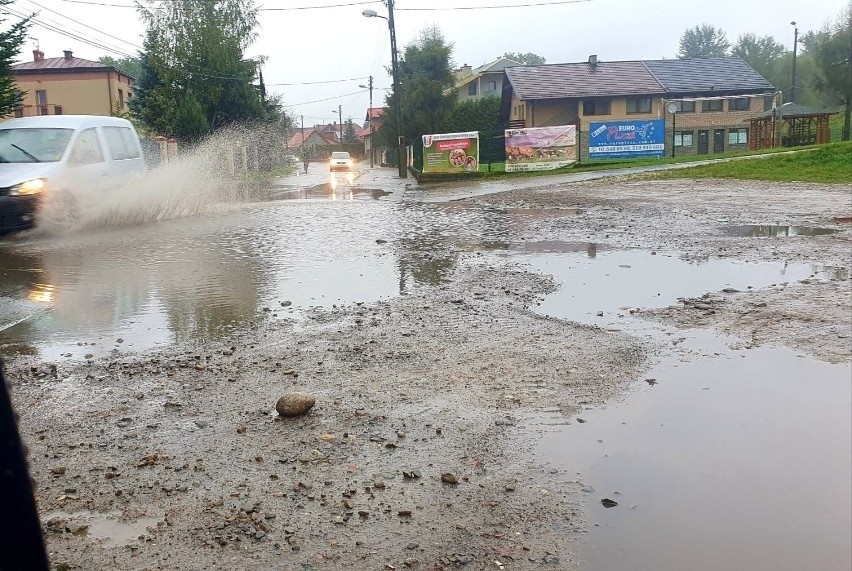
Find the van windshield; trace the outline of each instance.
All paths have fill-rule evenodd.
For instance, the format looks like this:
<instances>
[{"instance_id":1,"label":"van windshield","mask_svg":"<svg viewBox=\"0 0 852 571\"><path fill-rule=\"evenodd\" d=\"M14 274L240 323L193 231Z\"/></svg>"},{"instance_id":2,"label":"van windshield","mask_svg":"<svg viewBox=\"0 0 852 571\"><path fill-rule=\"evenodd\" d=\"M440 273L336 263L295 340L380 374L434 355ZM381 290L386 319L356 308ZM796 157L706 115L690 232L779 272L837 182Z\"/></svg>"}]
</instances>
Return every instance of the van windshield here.
<instances>
[{"instance_id":1,"label":"van windshield","mask_svg":"<svg viewBox=\"0 0 852 571\"><path fill-rule=\"evenodd\" d=\"M347 152L333 152L331 156L332 159L349 159L350 157L349 153Z\"/></svg>"},{"instance_id":2,"label":"van windshield","mask_svg":"<svg viewBox=\"0 0 852 571\"><path fill-rule=\"evenodd\" d=\"M56 162L61 159L73 133L73 129L49 128L0 128L0 163L19 163Z\"/></svg>"}]
</instances>

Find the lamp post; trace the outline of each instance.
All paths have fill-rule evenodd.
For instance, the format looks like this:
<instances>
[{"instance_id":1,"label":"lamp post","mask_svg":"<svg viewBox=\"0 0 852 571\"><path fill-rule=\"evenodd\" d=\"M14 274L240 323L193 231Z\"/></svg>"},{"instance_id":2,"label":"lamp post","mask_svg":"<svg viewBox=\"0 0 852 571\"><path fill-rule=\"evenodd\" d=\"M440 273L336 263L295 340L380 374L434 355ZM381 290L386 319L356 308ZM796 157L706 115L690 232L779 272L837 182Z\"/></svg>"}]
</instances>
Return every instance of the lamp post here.
<instances>
[{"instance_id":1,"label":"lamp post","mask_svg":"<svg viewBox=\"0 0 852 571\"><path fill-rule=\"evenodd\" d=\"M393 9L393 0L387 0L388 14L388 18L378 15L376 11L372 10L363 10L362 15L368 18L379 17L388 21L390 36L392 56L392 65L393 83L398 141L398 165L400 178L407 178L405 146L403 132L401 108L401 97L399 81L399 70L395 32Z\"/></svg>"},{"instance_id":2,"label":"lamp post","mask_svg":"<svg viewBox=\"0 0 852 571\"><path fill-rule=\"evenodd\" d=\"M373 128L372 110L373 106L373 76L369 76L369 81L367 86L363 85L359 85L359 88L369 89L369 96L368 119L370 126L370 167L374 168L374 151Z\"/></svg>"},{"instance_id":3,"label":"lamp post","mask_svg":"<svg viewBox=\"0 0 852 571\"><path fill-rule=\"evenodd\" d=\"M675 157L675 142L676 124L676 120L677 104L671 100L667 105L667 110L671 113L672 117L672 128L671 151L671 157Z\"/></svg>"},{"instance_id":4,"label":"lamp post","mask_svg":"<svg viewBox=\"0 0 852 571\"><path fill-rule=\"evenodd\" d=\"M795 104L796 75L796 70L798 29L795 21L792 21L791 24L794 28L794 43L792 65L792 76L791 80L790 101Z\"/></svg>"}]
</instances>

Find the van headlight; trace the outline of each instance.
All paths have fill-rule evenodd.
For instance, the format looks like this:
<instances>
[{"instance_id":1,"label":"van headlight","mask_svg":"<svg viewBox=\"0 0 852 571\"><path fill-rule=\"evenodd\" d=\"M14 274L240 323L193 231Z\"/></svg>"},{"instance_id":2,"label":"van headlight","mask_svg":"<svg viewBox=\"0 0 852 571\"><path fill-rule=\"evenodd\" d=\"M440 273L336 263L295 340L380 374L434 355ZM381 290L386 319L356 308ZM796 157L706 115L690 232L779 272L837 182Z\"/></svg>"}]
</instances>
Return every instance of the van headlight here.
<instances>
[{"instance_id":1,"label":"van headlight","mask_svg":"<svg viewBox=\"0 0 852 571\"><path fill-rule=\"evenodd\" d=\"M39 194L45 190L47 186L47 180L42 178L35 178L37 179L32 179L11 187L9 191L9 196L23 196Z\"/></svg>"}]
</instances>

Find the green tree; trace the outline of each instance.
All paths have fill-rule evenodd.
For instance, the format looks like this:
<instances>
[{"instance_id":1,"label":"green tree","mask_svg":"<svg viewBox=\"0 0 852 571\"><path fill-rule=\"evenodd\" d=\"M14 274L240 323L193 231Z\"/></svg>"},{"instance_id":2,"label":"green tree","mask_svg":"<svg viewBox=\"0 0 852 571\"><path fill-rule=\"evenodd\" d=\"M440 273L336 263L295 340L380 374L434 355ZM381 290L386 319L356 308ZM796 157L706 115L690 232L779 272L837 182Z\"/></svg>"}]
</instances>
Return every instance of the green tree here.
<instances>
[{"instance_id":1,"label":"green tree","mask_svg":"<svg viewBox=\"0 0 852 571\"><path fill-rule=\"evenodd\" d=\"M13 61L19 53L26 36L30 18L12 23L7 29L5 25L7 19L0 19L0 61L0 117L10 114L19 103L22 95L16 86L11 68ZM11 4L14 0L0 0L0 8L7 5Z\"/></svg>"},{"instance_id":2,"label":"green tree","mask_svg":"<svg viewBox=\"0 0 852 571\"><path fill-rule=\"evenodd\" d=\"M692 28L688 28L682 35L679 42L679 49L677 57L681 59L696 58L722 57L728 55L730 44L724 31L711 25L703 23Z\"/></svg>"},{"instance_id":3,"label":"green tree","mask_svg":"<svg viewBox=\"0 0 852 571\"><path fill-rule=\"evenodd\" d=\"M111 66L133 77L138 79L141 73L141 63L140 58L136 57L117 58L113 58L109 56L102 56L97 60L102 64Z\"/></svg>"},{"instance_id":4,"label":"green tree","mask_svg":"<svg viewBox=\"0 0 852 571\"><path fill-rule=\"evenodd\" d=\"M172 134L178 139L191 142L200 140L203 136L207 134L209 128L204 110L199 102L192 92L188 90L183 96L174 109L170 119Z\"/></svg>"},{"instance_id":5,"label":"green tree","mask_svg":"<svg viewBox=\"0 0 852 571\"><path fill-rule=\"evenodd\" d=\"M834 23L828 24L817 32L810 32L803 37L802 42L806 47L808 55L812 57L815 63L814 87L822 96L828 105L845 105L842 140L850 140L850 111L852 111L852 6L848 6L841 14Z\"/></svg>"},{"instance_id":6,"label":"green tree","mask_svg":"<svg viewBox=\"0 0 852 571\"><path fill-rule=\"evenodd\" d=\"M484 98L467 99L457 104L449 113L440 132L459 132L478 131L480 143L480 158L483 163L502 155L502 151L497 147L504 147L504 139L496 139L503 132L499 127L499 120L501 101L499 97L482 97Z\"/></svg>"},{"instance_id":7,"label":"green tree","mask_svg":"<svg viewBox=\"0 0 852 571\"><path fill-rule=\"evenodd\" d=\"M542 65L546 63L546 58L531 52L524 53L516 52L505 52L502 57L519 63L525 65Z\"/></svg>"},{"instance_id":8,"label":"green tree","mask_svg":"<svg viewBox=\"0 0 852 571\"><path fill-rule=\"evenodd\" d=\"M399 62L400 72L401 94L390 92L386 97L386 107L391 110L395 110L395 97L401 95L401 109L403 117L404 132L407 144L418 139L424 134L438 133L455 101L455 93L451 91L454 84L451 62L453 45L446 41L441 31L436 27L428 27L422 30L418 39L405 47L404 52ZM397 123L394 111L386 114L379 132L384 141L393 141L392 146L396 146Z\"/></svg>"},{"instance_id":9,"label":"green tree","mask_svg":"<svg viewBox=\"0 0 852 571\"><path fill-rule=\"evenodd\" d=\"M344 123L343 143L354 143L358 141L357 135L357 131L352 117L348 117Z\"/></svg>"},{"instance_id":10,"label":"green tree","mask_svg":"<svg viewBox=\"0 0 852 571\"><path fill-rule=\"evenodd\" d=\"M170 112L183 104L200 105L208 128L214 130L231 124L257 121L278 122L280 105L266 99L263 88L253 84L260 62L244 58L244 51L256 40L257 10L253 0L172 0L150 8L140 6L140 12L147 24L146 41L141 56L139 84L132 110L145 126L161 134L176 136L180 132L190 134L196 131L186 125L200 126L195 109L180 113ZM182 125L174 124L179 117Z\"/></svg>"},{"instance_id":11,"label":"green tree","mask_svg":"<svg viewBox=\"0 0 852 571\"><path fill-rule=\"evenodd\" d=\"M747 33L739 36L731 51L732 55L738 56L764 77L768 79L774 74L778 63L787 52L787 48L769 35L760 37L752 33Z\"/></svg>"},{"instance_id":12,"label":"green tree","mask_svg":"<svg viewBox=\"0 0 852 571\"><path fill-rule=\"evenodd\" d=\"M483 97L485 98L467 99L455 105L453 109L449 112L442 127L441 132L456 132L479 131L481 141L488 141L499 134L499 119L501 100L497 97Z\"/></svg>"}]
</instances>

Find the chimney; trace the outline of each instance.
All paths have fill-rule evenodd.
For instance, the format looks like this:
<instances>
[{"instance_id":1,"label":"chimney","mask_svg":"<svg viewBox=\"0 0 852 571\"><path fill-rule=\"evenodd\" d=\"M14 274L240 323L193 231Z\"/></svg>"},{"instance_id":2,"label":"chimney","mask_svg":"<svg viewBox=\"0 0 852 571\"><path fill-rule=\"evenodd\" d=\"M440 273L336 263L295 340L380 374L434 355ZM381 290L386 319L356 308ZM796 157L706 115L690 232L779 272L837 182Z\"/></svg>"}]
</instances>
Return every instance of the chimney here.
<instances>
[{"instance_id":1,"label":"chimney","mask_svg":"<svg viewBox=\"0 0 852 571\"><path fill-rule=\"evenodd\" d=\"M73 54L71 50L65 50L63 51L64 55L64 59L66 60L70 60L73 59Z\"/></svg>"},{"instance_id":2,"label":"chimney","mask_svg":"<svg viewBox=\"0 0 852 571\"><path fill-rule=\"evenodd\" d=\"M43 52L38 49L34 49L36 50L33 50L34 61L36 62L43 61L44 59L44 52Z\"/></svg>"},{"instance_id":3,"label":"chimney","mask_svg":"<svg viewBox=\"0 0 852 571\"><path fill-rule=\"evenodd\" d=\"M469 64L465 64L454 71L454 75L456 79L461 79L471 74L472 72L472 68Z\"/></svg>"},{"instance_id":4,"label":"chimney","mask_svg":"<svg viewBox=\"0 0 852 571\"><path fill-rule=\"evenodd\" d=\"M597 68L598 63L598 59L597 55L593 55L595 54L589 56L588 61L588 65L593 69Z\"/></svg>"}]
</instances>

